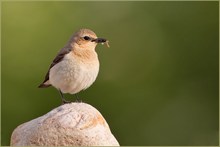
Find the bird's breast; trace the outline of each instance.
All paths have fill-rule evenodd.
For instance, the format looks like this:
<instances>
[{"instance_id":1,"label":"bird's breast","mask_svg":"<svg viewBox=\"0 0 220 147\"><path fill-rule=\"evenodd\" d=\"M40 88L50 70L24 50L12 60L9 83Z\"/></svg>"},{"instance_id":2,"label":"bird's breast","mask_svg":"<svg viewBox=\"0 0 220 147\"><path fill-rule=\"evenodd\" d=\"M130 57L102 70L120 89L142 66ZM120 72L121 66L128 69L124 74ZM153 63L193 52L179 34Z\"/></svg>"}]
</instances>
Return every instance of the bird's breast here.
<instances>
[{"instance_id":1,"label":"bird's breast","mask_svg":"<svg viewBox=\"0 0 220 147\"><path fill-rule=\"evenodd\" d=\"M55 87L60 90L64 93L70 93L72 94L77 93L82 90L88 88L95 80L98 74L99 70L99 63L98 58L96 52L92 53L92 55L84 54L86 55L78 55L73 52L71 52L66 55L65 56L62 61L57 64L53 67L51 68L50 73L50 83Z\"/></svg>"}]
</instances>

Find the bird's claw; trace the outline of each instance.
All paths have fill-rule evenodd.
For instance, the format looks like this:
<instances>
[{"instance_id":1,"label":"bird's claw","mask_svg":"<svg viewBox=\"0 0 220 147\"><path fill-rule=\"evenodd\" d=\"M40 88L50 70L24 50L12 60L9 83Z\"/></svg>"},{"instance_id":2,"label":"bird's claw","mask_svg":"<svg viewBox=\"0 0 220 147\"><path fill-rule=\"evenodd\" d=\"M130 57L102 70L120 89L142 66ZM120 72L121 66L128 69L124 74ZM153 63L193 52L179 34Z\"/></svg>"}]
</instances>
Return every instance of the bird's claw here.
<instances>
[{"instance_id":1,"label":"bird's claw","mask_svg":"<svg viewBox=\"0 0 220 147\"><path fill-rule=\"evenodd\" d=\"M64 99L62 100L62 104L67 104L72 102Z\"/></svg>"},{"instance_id":2,"label":"bird's claw","mask_svg":"<svg viewBox=\"0 0 220 147\"><path fill-rule=\"evenodd\" d=\"M77 103L81 103L82 101L82 100L77 98L75 101Z\"/></svg>"}]
</instances>

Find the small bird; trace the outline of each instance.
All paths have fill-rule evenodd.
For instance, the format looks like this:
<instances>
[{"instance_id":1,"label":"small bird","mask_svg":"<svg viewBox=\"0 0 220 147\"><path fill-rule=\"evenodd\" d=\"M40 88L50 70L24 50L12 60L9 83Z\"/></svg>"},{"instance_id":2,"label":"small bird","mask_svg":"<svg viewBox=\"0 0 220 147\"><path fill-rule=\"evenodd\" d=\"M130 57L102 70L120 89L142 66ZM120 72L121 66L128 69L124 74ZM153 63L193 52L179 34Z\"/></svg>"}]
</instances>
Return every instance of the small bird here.
<instances>
[{"instance_id":1,"label":"small bird","mask_svg":"<svg viewBox=\"0 0 220 147\"><path fill-rule=\"evenodd\" d=\"M96 45L99 43L106 44L109 48L108 40L102 38L98 38L94 32L89 29L80 29L79 31L75 32L65 46L60 50L50 66L48 71L42 84L37 87L41 88L45 88L52 85L58 90L60 94L62 99L62 104L71 102L66 100L65 101L63 94L65 93L76 94L82 90L84 90L91 86L96 79L99 71L99 63L98 56L95 50Z\"/></svg>"}]
</instances>

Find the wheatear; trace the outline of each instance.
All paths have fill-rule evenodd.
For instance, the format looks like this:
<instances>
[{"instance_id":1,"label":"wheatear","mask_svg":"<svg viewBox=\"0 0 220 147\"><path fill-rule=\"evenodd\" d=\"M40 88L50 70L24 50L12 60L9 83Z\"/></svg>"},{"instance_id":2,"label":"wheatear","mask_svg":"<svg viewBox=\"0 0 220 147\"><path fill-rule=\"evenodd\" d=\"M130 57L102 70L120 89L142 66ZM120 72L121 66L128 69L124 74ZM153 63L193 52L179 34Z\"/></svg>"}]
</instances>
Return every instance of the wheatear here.
<instances>
[{"instance_id":1,"label":"wheatear","mask_svg":"<svg viewBox=\"0 0 220 147\"><path fill-rule=\"evenodd\" d=\"M65 46L60 50L50 66L48 71L42 84L39 85L39 88L45 88L51 86L51 85L58 89L61 95L62 101L63 103L67 103L70 101L64 100L63 93L75 94L79 92L88 88L95 80L98 74L99 70L99 62L97 54L95 48L98 43L106 43L108 47L108 41L102 38L98 38L94 32L88 29L81 29L73 34L73 35Z\"/></svg>"}]
</instances>

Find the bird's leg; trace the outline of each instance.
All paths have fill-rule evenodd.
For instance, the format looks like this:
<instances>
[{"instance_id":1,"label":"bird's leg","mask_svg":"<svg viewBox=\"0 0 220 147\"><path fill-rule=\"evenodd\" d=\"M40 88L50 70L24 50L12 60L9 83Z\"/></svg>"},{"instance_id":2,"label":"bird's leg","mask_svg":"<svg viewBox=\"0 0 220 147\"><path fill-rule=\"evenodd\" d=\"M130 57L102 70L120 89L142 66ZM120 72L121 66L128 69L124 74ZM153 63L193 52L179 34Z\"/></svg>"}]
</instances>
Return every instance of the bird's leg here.
<instances>
[{"instance_id":1,"label":"bird's leg","mask_svg":"<svg viewBox=\"0 0 220 147\"><path fill-rule=\"evenodd\" d=\"M75 94L76 98L76 102L82 102L82 99L81 101L77 93Z\"/></svg>"},{"instance_id":2,"label":"bird's leg","mask_svg":"<svg viewBox=\"0 0 220 147\"><path fill-rule=\"evenodd\" d=\"M61 94L62 104L71 103L71 101L68 101L64 99L63 94L59 89L60 96Z\"/></svg>"}]
</instances>

